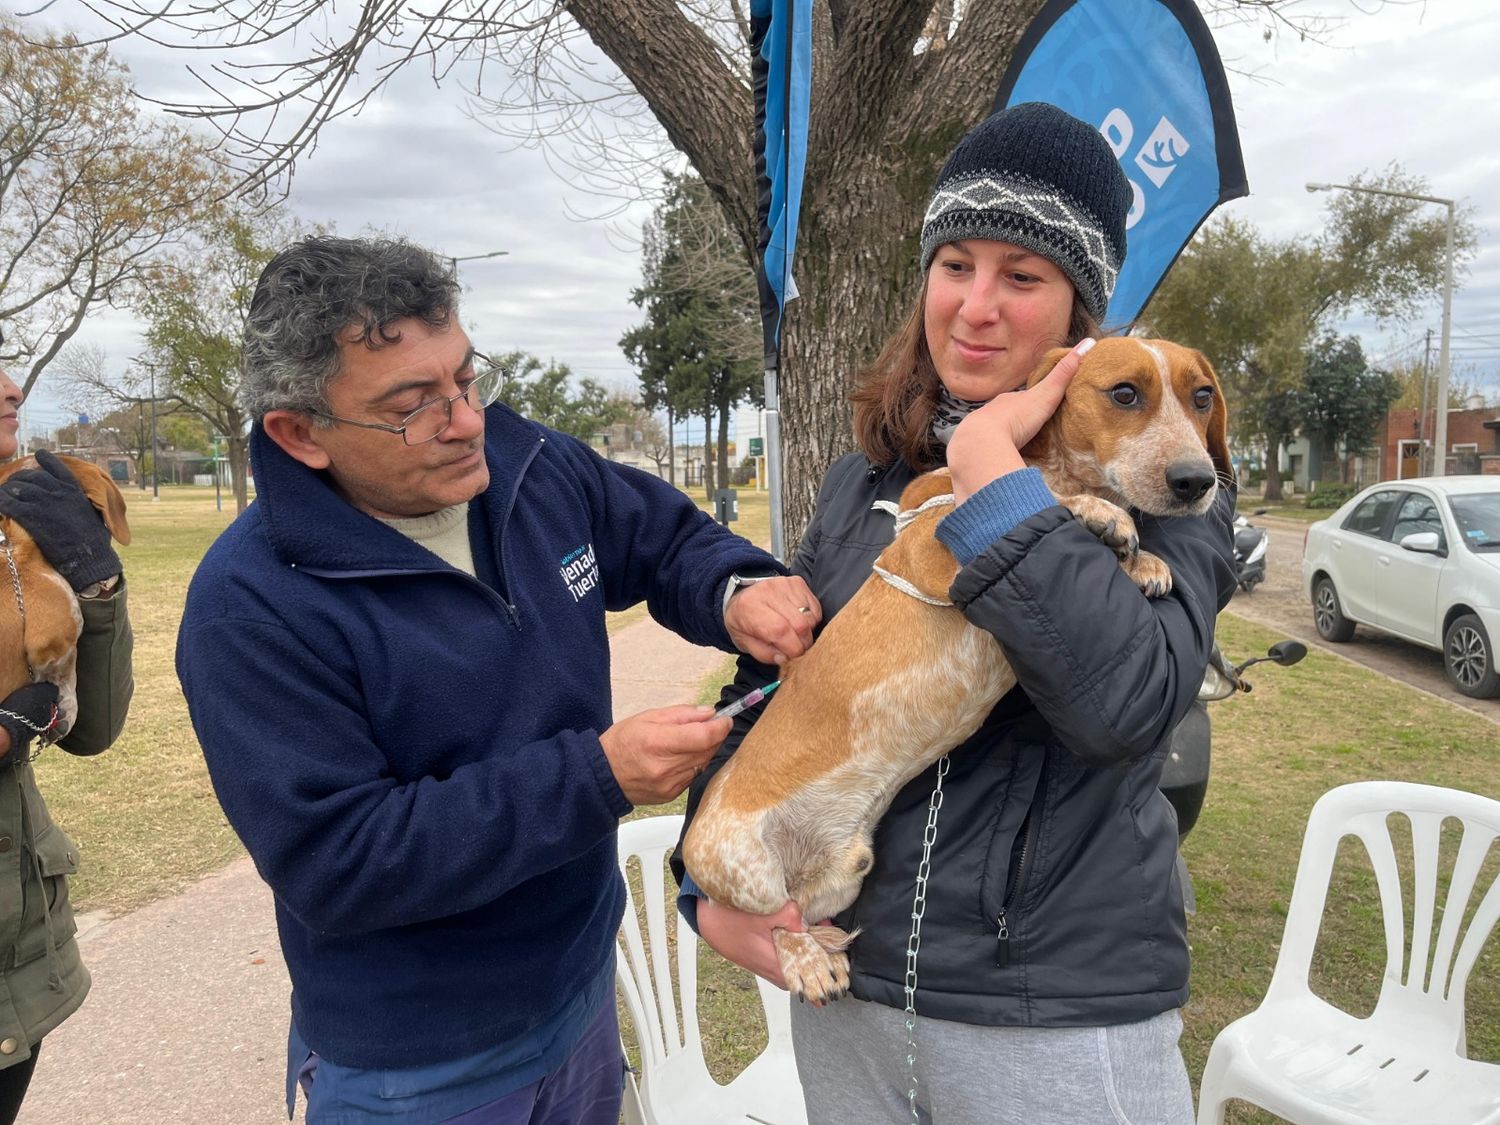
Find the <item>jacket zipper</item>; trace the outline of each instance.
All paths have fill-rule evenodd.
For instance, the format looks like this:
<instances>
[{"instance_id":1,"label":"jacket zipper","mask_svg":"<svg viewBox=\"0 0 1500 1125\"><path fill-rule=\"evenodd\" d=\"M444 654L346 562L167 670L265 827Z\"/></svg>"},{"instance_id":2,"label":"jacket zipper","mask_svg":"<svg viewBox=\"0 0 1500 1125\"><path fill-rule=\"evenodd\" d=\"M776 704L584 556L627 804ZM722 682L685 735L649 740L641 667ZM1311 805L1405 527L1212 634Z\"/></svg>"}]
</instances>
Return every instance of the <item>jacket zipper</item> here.
<instances>
[{"instance_id":1,"label":"jacket zipper","mask_svg":"<svg viewBox=\"0 0 1500 1125\"><path fill-rule=\"evenodd\" d=\"M1032 805L1023 821L1021 836L1022 841L1014 877L1010 880L1005 897L999 909L996 921L997 929L996 967L1007 968L1011 961L1011 924L1010 915L1029 869L1028 864L1040 826L1037 804L1038 798L1044 806L1046 800L1047 760L1044 755Z\"/></svg>"},{"instance_id":2,"label":"jacket zipper","mask_svg":"<svg viewBox=\"0 0 1500 1125\"><path fill-rule=\"evenodd\" d=\"M522 478L546 440L543 436L532 449L518 472L497 532L499 539L496 562L502 586L509 589L505 560L505 543L504 530L514 506ZM304 567L292 562L291 567L319 577L353 579L411 574L448 574L449 571L437 569L379 569L352 571L331 571L320 568ZM515 605L476 577L457 571L455 575L476 587L491 601L503 608L506 618L516 630L521 631Z\"/></svg>"},{"instance_id":3,"label":"jacket zipper","mask_svg":"<svg viewBox=\"0 0 1500 1125\"><path fill-rule=\"evenodd\" d=\"M506 530L524 476L546 442L546 438L542 435L531 449L525 461L517 473L502 515L500 526L497 530L498 541L497 562L502 587L509 592L509 583L506 561L508 541ZM512 624L519 633L520 625L515 606L507 597L501 597Z\"/></svg>"}]
</instances>

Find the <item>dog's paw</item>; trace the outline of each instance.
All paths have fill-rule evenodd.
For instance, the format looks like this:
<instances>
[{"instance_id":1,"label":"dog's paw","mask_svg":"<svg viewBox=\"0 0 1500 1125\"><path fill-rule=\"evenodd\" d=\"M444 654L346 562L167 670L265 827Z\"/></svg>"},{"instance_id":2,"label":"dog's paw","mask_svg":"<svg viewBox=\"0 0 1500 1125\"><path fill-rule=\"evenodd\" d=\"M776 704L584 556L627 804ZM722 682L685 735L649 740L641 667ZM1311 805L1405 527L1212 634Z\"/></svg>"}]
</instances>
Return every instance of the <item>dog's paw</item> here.
<instances>
[{"instance_id":1,"label":"dog's paw","mask_svg":"<svg viewBox=\"0 0 1500 1125\"><path fill-rule=\"evenodd\" d=\"M801 1001L821 1005L843 997L849 990L849 964L847 954L826 949L815 934L776 930L773 937L784 979L791 994ZM846 938L842 931L834 931ZM834 927L821 927L832 931Z\"/></svg>"},{"instance_id":2,"label":"dog's paw","mask_svg":"<svg viewBox=\"0 0 1500 1125\"><path fill-rule=\"evenodd\" d=\"M1122 567L1144 594L1152 598L1162 597L1170 593L1173 586L1172 574L1166 563L1158 557L1146 551L1140 551L1131 559L1122 561Z\"/></svg>"},{"instance_id":3,"label":"dog's paw","mask_svg":"<svg viewBox=\"0 0 1500 1125\"><path fill-rule=\"evenodd\" d=\"M1138 551L1139 541L1136 527L1132 519L1124 509L1109 501L1086 493L1062 498L1058 501L1078 518L1088 530L1113 550L1122 563L1132 558Z\"/></svg>"}]
</instances>

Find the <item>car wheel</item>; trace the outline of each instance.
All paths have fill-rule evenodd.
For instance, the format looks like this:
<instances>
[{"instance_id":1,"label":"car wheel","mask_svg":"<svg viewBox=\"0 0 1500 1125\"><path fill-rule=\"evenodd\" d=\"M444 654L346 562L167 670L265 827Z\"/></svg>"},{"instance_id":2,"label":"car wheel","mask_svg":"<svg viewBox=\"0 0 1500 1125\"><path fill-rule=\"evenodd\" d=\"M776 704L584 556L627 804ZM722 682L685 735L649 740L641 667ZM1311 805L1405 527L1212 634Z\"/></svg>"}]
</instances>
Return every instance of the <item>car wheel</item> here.
<instances>
[{"instance_id":1,"label":"car wheel","mask_svg":"<svg viewBox=\"0 0 1500 1125\"><path fill-rule=\"evenodd\" d=\"M1488 698L1500 693L1500 673L1496 669L1495 655L1485 628L1477 616L1466 614L1454 620L1447 630L1444 643L1444 662L1449 680L1463 694L1477 698Z\"/></svg>"},{"instance_id":2,"label":"car wheel","mask_svg":"<svg viewBox=\"0 0 1500 1125\"><path fill-rule=\"evenodd\" d=\"M1313 595L1315 625L1320 636L1327 641L1341 643L1351 639L1355 631L1355 623L1343 616L1337 592L1331 580L1325 577L1317 582Z\"/></svg>"}]
</instances>

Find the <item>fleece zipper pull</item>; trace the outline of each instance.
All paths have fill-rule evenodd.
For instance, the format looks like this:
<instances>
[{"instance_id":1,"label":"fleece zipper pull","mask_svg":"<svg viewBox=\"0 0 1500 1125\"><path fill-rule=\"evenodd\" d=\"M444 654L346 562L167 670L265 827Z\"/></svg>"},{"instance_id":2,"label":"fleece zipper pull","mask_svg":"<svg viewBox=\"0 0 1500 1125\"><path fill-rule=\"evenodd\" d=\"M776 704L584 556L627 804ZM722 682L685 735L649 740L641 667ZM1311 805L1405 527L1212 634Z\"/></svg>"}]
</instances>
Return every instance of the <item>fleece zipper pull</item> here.
<instances>
[{"instance_id":1,"label":"fleece zipper pull","mask_svg":"<svg viewBox=\"0 0 1500 1125\"><path fill-rule=\"evenodd\" d=\"M997 918L997 939L996 962L998 968L1007 968L1011 959L1010 940L1011 935L1006 910L1002 905Z\"/></svg>"}]
</instances>

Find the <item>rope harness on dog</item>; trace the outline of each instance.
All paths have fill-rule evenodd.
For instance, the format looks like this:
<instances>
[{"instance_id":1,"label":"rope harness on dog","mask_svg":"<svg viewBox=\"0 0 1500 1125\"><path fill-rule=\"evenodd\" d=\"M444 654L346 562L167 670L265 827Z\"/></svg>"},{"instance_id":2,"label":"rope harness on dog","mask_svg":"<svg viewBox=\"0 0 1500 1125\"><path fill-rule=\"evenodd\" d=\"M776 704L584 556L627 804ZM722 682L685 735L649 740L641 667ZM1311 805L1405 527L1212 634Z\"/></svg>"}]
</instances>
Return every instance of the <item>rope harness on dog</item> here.
<instances>
[{"instance_id":1,"label":"rope harness on dog","mask_svg":"<svg viewBox=\"0 0 1500 1125\"><path fill-rule=\"evenodd\" d=\"M951 493L933 496L916 508L902 511L895 501L879 500L872 502L872 508L887 512L895 517L897 536L907 526L925 512L934 508L954 505L954 498ZM909 596L926 604L942 607L951 607L954 603L949 600L935 598L923 593L908 579L890 572L876 564L872 570L892 587Z\"/></svg>"}]
</instances>

